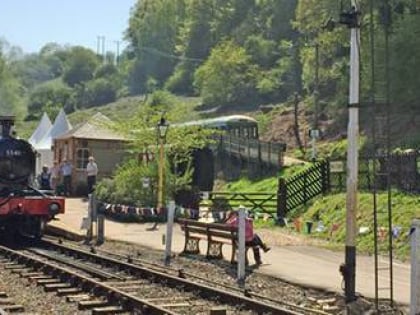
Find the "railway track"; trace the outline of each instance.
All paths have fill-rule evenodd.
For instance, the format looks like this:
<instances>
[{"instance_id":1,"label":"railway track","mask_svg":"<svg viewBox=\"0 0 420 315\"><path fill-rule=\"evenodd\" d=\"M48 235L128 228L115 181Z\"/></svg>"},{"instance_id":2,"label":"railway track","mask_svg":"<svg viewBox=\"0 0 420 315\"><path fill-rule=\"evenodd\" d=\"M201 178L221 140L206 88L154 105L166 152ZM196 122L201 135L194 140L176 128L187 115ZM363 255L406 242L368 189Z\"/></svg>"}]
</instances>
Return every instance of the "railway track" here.
<instances>
[{"instance_id":1,"label":"railway track","mask_svg":"<svg viewBox=\"0 0 420 315\"><path fill-rule=\"evenodd\" d=\"M61 295L65 295L69 301L77 301L80 309L92 309L92 314L111 314L120 313L145 314L289 314L328 314L320 311L289 304L280 305L274 301L265 300L245 290L239 291L232 288L227 288L188 279L181 271L175 274L161 270L156 266L147 266L135 264L127 258L125 261L102 254L49 240L44 240L39 243L17 250L0 245L0 255L4 263L7 258L9 268L32 280L43 286L46 291L54 291Z\"/></svg>"},{"instance_id":2,"label":"railway track","mask_svg":"<svg viewBox=\"0 0 420 315\"><path fill-rule=\"evenodd\" d=\"M8 314L12 312L21 312L25 311L23 305L17 303L15 299L9 297L8 293L4 291L0 291L0 315L4 315Z\"/></svg>"}]
</instances>

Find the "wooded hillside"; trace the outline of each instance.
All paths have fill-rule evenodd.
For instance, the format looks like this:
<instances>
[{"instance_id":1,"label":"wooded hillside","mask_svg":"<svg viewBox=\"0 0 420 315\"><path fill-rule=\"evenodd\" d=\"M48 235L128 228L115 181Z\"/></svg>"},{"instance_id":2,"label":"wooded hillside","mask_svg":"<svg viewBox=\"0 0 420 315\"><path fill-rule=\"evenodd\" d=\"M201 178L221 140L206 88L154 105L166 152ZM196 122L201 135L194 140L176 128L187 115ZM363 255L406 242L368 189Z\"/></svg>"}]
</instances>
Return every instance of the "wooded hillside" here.
<instances>
[{"instance_id":1,"label":"wooded hillside","mask_svg":"<svg viewBox=\"0 0 420 315\"><path fill-rule=\"evenodd\" d=\"M319 116L335 120L341 128L345 126L349 70L349 29L339 23L340 13L350 8L350 0L141 0L131 10L126 32L127 48L118 56L110 52L103 56L83 47L69 47L47 42L38 54L25 55L18 48L9 46L4 41L0 46L0 107L2 112L13 112L29 120L37 120L45 110L53 117L62 106L67 113L112 102L122 97L150 93L161 88L178 95L201 97L203 107L218 107L223 111L257 110L262 104L279 104L291 101L296 92L306 110L314 111L316 103ZM367 108L372 102L381 103L390 102L396 125L406 126L407 122L416 128L419 109L420 91L418 84L420 73L420 18L420 0L361 0L361 93L362 107ZM362 117L368 117L368 110L362 110Z\"/></svg>"}]
</instances>

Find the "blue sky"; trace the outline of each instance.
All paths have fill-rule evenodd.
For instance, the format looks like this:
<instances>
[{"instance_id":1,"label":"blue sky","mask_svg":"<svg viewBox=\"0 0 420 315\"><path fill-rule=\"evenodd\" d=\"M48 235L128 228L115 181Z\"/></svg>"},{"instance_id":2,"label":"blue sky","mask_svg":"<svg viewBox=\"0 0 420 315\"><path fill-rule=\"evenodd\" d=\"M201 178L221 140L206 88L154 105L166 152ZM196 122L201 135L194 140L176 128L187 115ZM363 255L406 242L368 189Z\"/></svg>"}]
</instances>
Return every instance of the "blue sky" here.
<instances>
[{"instance_id":1,"label":"blue sky","mask_svg":"<svg viewBox=\"0 0 420 315\"><path fill-rule=\"evenodd\" d=\"M55 42L60 44L81 45L97 51L97 36L105 36L105 49L116 52L116 41L123 40L123 32L127 29L130 10L138 0L0 0L0 38L4 39L12 45L21 47L25 53L38 52L46 43ZM120 50L125 44L120 44Z\"/></svg>"}]
</instances>

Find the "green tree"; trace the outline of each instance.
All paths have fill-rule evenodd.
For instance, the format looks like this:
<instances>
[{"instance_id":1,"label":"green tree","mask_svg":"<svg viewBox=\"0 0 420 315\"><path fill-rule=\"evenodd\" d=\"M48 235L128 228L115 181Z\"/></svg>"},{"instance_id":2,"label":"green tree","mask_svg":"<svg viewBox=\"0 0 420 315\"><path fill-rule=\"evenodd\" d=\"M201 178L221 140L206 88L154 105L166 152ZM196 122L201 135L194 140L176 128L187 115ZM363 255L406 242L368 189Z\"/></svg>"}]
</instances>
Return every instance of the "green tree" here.
<instances>
[{"instance_id":1,"label":"green tree","mask_svg":"<svg viewBox=\"0 0 420 315\"><path fill-rule=\"evenodd\" d=\"M145 0L143 1L138 1L131 14L129 22L129 26L126 32L126 37L130 44L130 48L135 58L135 62L131 64L131 79L130 90L134 93L141 93L145 91L147 78L153 77L162 85L172 72L176 63L175 50L179 20L179 14L183 9L183 0Z\"/></svg>"},{"instance_id":2,"label":"green tree","mask_svg":"<svg viewBox=\"0 0 420 315\"><path fill-rule=\"evenodd\" d=\"M95 71L99 64L99 60L95 54L92 50L81 47L72 47L68 53L68 56L65 62L65 66L63 75L63 79L69 86L74 87L75 85L83 83L92 79L94 76Z\"/></svg>"},{"instance_id":3,"label":"green tree","mask_svg":"<svg viewBox=\"0 0 420 315\"><path fill-rule=\"evenodd\" d=\"M347 104L348 86L348 71L349 53L347 55L349 39L349 29L338 25L332 30L324 29L324 25L329 19L333 18L337 19L340 13L336 4L327 0L299 0L296 11L296 18L293 24L295 28L301 35L299 43L299 56L302 67L301 82L302 80L302 94L305 96L312 95L315 82L315 44L319 43L319 96L322 101L321 104L328 104L326 111L337 116L344 104Z\"/></svg>"},{"instance_id":4,"label":"green tree","mask_svg":"<svg viewBox=\"0 0 420 315\"><path fill-rule=\"evenodd\" d=\"M162 116L170 123L166 138L165 153L165 186L164 190L166 197L173 198L177 191L190 189L192 177L192 154L193 150L202 148L211 142L210 136L214 131L201 129L196 126L185 126L177 125L176 122L184 121L186 116L191 117L190 107L185 104L177 102L168 94L157 91L158 96L152 95L150 99L155 101L153 105L145 104L141 105L136 113L130 119L114 123L110 127L125 135L130 141L127 150L136 156L140 153L155 157L159 156L158 151L159 150L156 127ZM131 159L119 167L114 174L113 191L101 185L97 188L103 196L111 196L120 200L124 198L141 199L140 204L149 206L156 204L156 192L158 177L158 158L143 164L137 159ZM151 181L151 186L146 188L142 187L142 179L148 177ZM158 99L163 103L157 104Z\"/></svg>"},{"instance_id":5,"label":"green tree","mask_svg":"<svg viewBox=\"0 0 420 315\"><path fill-rule=\"evenodd\" d=\"M237 45L231 41L226 41L221 44L212 50L211 55L205 63L196 70L194 83L203 98L205 104L216 106L223 105L221 106L252 104L256 98L256 86L257 68L250 63L251 57L246 53L245 49Z\"/></svg>"},{"instance_id":6,"label":"green tree","mask_svg":"<svg viewBox=\"0 0 420 315\"><path fill-rule=\"evenodd\" d=\"M23 106L20 82L14 76L10 67L10 64L5 57L3 53L3 47L8 43L0 41L0 115L15 115L21 119L25 112L25 110Z\"/></svg>"},{"instance_id":7,"label":"green tree","mask_svg":"<svg viewBox=\"0 0 420 315\"><path fill-rule=\"evenodd\" d=\"M28 110L28 114L34 117L40 117L45 110L49 114L54 114L54 112L64 107L68 102L70 98L72 91L69 87L65 85L60 81L51 81L37 86L33 89L29 95Z\"/></svg>"},{"instance_id":8,"label":"green tree","mask_svg":"<svg viewBox=\"0 0 420 315\"><path fill-rule=\"evenodd\" d=\"M85 104L78 104L87 108L102 105L116 101L117 92L117 88L116 84L106 78L99 78L94 80L89 81L86 83L84 92L85 94Z\"/></svg>"},{"instance_id":9,"label":"green tree","mask_svg":"<svg viewBox=\"0 0 420 315\"><path fill-rule=\"evenodd\" d=\"M54 74L51 70L49 65L37 54L31 54L18 61L14 62L13 66L13 70L16 76L19 77L22 83L26 88L31 89L36 85L50 80L54 78Z\"/></svg>"}]
</instances>

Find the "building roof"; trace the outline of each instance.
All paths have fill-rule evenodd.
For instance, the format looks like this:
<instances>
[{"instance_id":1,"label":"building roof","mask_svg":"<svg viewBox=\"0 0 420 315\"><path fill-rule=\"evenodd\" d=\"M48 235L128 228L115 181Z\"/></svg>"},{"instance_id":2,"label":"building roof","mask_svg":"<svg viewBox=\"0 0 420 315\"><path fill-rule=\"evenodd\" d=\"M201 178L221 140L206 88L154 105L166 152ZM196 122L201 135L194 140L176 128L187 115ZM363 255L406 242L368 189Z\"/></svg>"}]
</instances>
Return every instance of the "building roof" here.
<instances>
[{"instance_id":1,"label":"building roof","mask_svg":"<svg viewBox=\"0 0 420 315\"><path fill-rule=\"evenodd\" d=\"M51 129L52 125L51 121L46 112L44 112L42 117L37 127L31 136L28 140L29 143L35 147L37 143L41 141L46 135L49 131Z\"/></svg>"},{"instance_id":2,"label":"building roof","mask_svg":"<svg viewBox=\"0 0 420 315\"><path fill-rule=\"evenodd\" d=\"M86 139L111 140L127 140L124 136L120 135L106 126L108 124L112 121L100 112L98 112L87 121L78 125L72 129L56 138L56 140L73 138Z\"/></svg>"}]
</instances>

